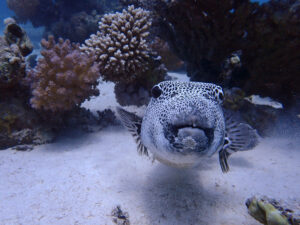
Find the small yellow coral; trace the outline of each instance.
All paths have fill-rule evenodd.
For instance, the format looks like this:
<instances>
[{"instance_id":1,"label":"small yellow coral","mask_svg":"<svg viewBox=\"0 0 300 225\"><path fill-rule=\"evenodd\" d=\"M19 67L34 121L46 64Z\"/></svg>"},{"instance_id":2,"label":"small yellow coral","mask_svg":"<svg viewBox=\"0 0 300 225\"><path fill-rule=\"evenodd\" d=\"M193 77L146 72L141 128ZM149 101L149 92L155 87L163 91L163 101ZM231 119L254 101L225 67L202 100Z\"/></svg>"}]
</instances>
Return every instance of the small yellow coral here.
<instances>
[{"instance_id":1,"label":"small yellow coral","mask_svg":"<svg viewBox=\"0 0 300 225\"><path fill-rule=\"evenodd\" d=\"M280 211L276 209L273 205L267 202L260 200L255 199L257 198L253 198L249 200L248 211L251 216L252 216L261 223L265 225L289 225L289 223L287 219L284 215L282 215Z\"/></svg>"}]
</instances>

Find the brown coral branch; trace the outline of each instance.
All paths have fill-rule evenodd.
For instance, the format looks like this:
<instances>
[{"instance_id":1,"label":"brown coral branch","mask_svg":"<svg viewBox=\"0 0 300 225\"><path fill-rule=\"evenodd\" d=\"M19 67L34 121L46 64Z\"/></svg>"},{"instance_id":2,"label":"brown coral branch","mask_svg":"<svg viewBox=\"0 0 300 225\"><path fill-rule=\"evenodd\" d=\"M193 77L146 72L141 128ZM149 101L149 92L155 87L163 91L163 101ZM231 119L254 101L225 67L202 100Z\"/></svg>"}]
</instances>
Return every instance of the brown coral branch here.
<instances>
[{"instance_id":1,"label":"brown coral branch","mask_svg":"<svg viewBox=\"0 0 300 225\"><path fill-rule=\"evenodd\" d=\"M38 63L35 69L30 70L28 75L31 86L33 96L30 101L33 108L55 111L60 111L69 110L76 106L81 104L84 100L89 99L90 96L100 94L96 87L98 83L98 79L100 75L98 67L96 63L94 63L94 56L83 54L79 49L79 45L71 44L69 40L59 39L58 43L55 42L53 36L49 36L48 41L44 39L40 42L44 50L40 52L43 58L39 59Z\"/></svg>"}]
</instances>

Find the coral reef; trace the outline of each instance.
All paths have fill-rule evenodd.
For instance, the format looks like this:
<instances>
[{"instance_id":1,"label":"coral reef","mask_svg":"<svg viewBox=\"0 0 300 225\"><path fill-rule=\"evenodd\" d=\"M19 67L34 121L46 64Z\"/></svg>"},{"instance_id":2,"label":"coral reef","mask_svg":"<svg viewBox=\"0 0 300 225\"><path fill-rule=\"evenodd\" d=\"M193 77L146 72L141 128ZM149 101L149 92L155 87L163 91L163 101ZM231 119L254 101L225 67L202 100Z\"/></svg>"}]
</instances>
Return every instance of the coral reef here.
<instances>
[{"instance_id":1,"label":"coral reef","mask_svg":"<svg viewBox=\"0 0 300 225\"><path fill-rule=\"evenodd\" d=\"M11 18L7 18L5 21L6 27L4 33L5 37L0 37L0 92L2 96L7 96L8 94L16 91L16 89L20 89L20 84L25 76L25 69L26 65L24 57L32 52L33 47L25 31Z\"/></svg>"},{"instance_id":2,"label":"coral reef","mask_svg":"<svg viewBox=\"0 0 300 225\"><path fill-rule=\"evenodd\" d=\"M226 0L221 2L217 0L208 1L200 0L179 0L167 1L157 0L153 1L141 0L135 1L138 5L142 5L153 11L159 36L168 42L170 46L179 57L186 62L188 75L194 80L224 84L228 87L236 86L242 88L248 95L257 94L264 96L269 96L284 103L285 107L291 105L300 94L300 76L299 72L300 46L300 8L297 0L282 1L272 0L261 5L248 0ZM240 65L227 74L225 83L223 79L224 61L238 50L240 54Z\"/></svg>"},{"instance_id":3,"label":"coral reef","mask_svg":"<svg viewBox=\"0 0 300 225\"><path fill-rule=\"evenodd\" d=\"M67 38L72 42L79 42L81 43L90 36L90 34L94 33L97 31L98 27L98 23L101 19L101 15L98 14L96 10L94 10L89 14L84 11L73 14L68 20L66 20L62 18L58 21L54 22L50 25L46 27L46 31L44 32L44 36L47 36L52 35L56 37Z\"/></svg>"},{"instance_id":4,"label":"coral reef","mask_svg":"<svg viewBox=\"0 0 300 225\"><path fill-rule=\"evenodd\" d=\"M54 136L52 130L40 120L39 114L31 109L26 102L26 97L25 99L20 96L14 97L10 96L8 97L0 99L0 150L3 149L18 145L36 144L40 144L45 143L52 141ZM27 95L25 93L25 98Z\"/></svg>"},{"instance_id":5,"label":"coral reef","mask_svg":"<svg viewBox=\"0 0 300 225\"><path fill-rule=\"evenodd\" d=\"M35 111L19 98L10 98L0 102L0 150L12 147L16 150L31 150L33 146L51 142L62 132L64 132L69 129L78 131L91 132L98 131L108 126L114 125L118 125L115 115L111 110L97 111L96 115L93 114L88 110L79 107L75 108L71 111L57 113L57 112L46 111L42 113Z\"/></svg>"},{"instance_id":6,"label":"coral reef","mask_svg":"<svg viewBox=\"0 0 300 225\"><path fill-rule=\"evenodd\" d=\"M99 23L99 31L96 35L94 34L81 46L81 50L87 53L93 53L96 55L100 70L105 80L114 81L123 81L128 82L135 79L148 69L148 62L150 57L149 53L150 49L146 39L149 34L149 28L151 24L149 13L141 8L134 8L133 6L129 6L127 10L125 10L121 13L105 14Z\"/></svg>"},{"instance_id":7,"label":"coral reef","mask_svg":"<svg viewBox=\"0 0 300 225\"><path fill-rule=\"evenodd\" d=\"M96 87L98 83L98 79L100 75L98 67L94 62L94 57L92 54L88 55L81 53L78 45L72 44L67 40L59 39L59 43L56 43L53 36L49 36L48 42L44 38L41 42L42 47L45 49L41 51L42 58L39 59L36 67L28 72L28 80L31 86L33 96L30 101L33 108L38 109L57 111L71 110L72 108L81 104L84 100L88 99L93 95L98 95L99 91Z\"/></svg>"},{"instance_id":8,"label":"coral reef","mask_svg":"<svg viewBox=\"0 0 300 225\"><path fill-rule=\"evenodd\" d=\"M117 83L115 86L114 90L116 97L118 103L123 106L129 105L133 104L138 106L145 105L149 102L150 96L148 90L138 83L127 84L125 83Z\"/></svg>"},{"instance_id":9,"label":"coral reef","mask_svg":"<svg viewBox=\"0 0 300 225\"><path fill-rule=\"evenodd\" d=\"M24 57L30 54L33 50L33 45L30 40L25 30L20 27L13 18L6 18L4 21L6 27L4 31L4 35L6 40L9 45L14 44L16 44L17 45L22 56L24 56Z\"/></svg>"},{"instance_id":10,"label":"coral reef","mask_svg":"<svg viewBox=\"0 0 300 225\"><path fill-rule=\"evenodd\" d=\"M49 41L43 40L42 44L44 48L43 55L35 69L31 69L26 77L24 56L28 55L32 51L32 46L30 41L24 30L19 27L13 19L10 18L5 20L6 25L4 37L0 37L0 150L12 147L16 150L30 150L36 145L53 141L58 132L65 128L72 127L78 130L93 131L112 124L115 119L113 113L109 111L101 112L96 116L87 110L77 107L81 102L93 95L99 94L96 88L99 73L98 66L94 63L94 59L92 55L88 56L81 52L78 45L72 44L68 41L59 40L59 43L55 43L54 38L50 37ZM40 109L49 109L49 111L35 110L28 104L30 97L32 97L32 104ZM73 108L70 112L64 110ZM30 91L32 87L33 97Z\"/></svg>"},{"instance_id":11,"label":"coral reef","mask_svg":"<svg viewBox=\"0 0 300 225\"><path fill-rule=\"evenodd\" d=\"M147 105L149 101L151 96L150 91L153 86L166 78L166 72L167 70L160 60L160 57L152 58L151 59L152 62L148 65L151 65L150 69L144 73L142 75L140 79L137 79L130 82L117 82L114 89L118 103L123 106L134 105L138 106Z\"/></svg>"},{"instance_id":12,"label":"coral reef","mask_svg":"<svg viewBox=\"0 0 300 225\"><path fill-rule=\"evenodd\" d=\"M24 57L31 53L33 47L26 33L11 17L5 20L6 27L4 33L5 37L0 37L0 149L3 149L14 146L34 143L38 144L47 142L51 140L50 134L47 129L42 128L41 122L37 113L32 110L28 105L28 100L30 95L29 88L25 84L24 79L26 76Z\"/></svg>"},{"instance_id":13,"label":"coral reef","mask_svg":"<svg viewBox=\"0 0 300 225\"><path fill-rule=\"evenodd\" d=\"M224 93L225 95L223 105L225 112L228 112L233 115L241 119L254 128L258 131L260 135L265 136L271 133L272 129L274 129L274 124L279 121L279 119L282 113L282 109L270 106L271 105L260 105L250 102L246 96L246 93L242 89L238 88L232 88L230 89L224 89Z\"/></svg>"},{"instance_id":14,"label":"coral reef","mask_svg":"<svg viewBox=\"0 0 300 225\"><path fill-rule=\"evenodd\" d=\"M48 35L53 35L57 38L60 37L71 40L73 42L81 42L90 36L90 34L96 32L98 20L101 15L114 9L121 9L118 0L109 0L111 1L103 0L88 0L84 1L78 0L55 0L57 1L49 0L7 0L8 7L15 12L17 21L22 22L30 21L35 27L44 26L45 30L44 37L48 37Z\"/></svg>"},{"instance_id":15,"label":"coral reef","mask_svg":"<svg viewBox=\"0 0 300 225\"><path fill-rule=\"evenodd\" d=\"M126 11L125 8L121 13L105 14L99 23L99 31L91 36L81 47L82 51L88 54L96 54L101 74L104 80L116 82L115 91L119 103L123 105L133 104L138 105L145 104L149 99L149 91L156 82L163 80L167 69L161 63L161 58L150 48L150 43L147 39L151 25L151 21L149 12L140 8L136 8L129 6Z\"/></svg>"},{"instance_id":16,"label":"coral reef","mask_svg":"<svg viewBox=\"0 0 300 225\"><path fill-rule=\"evenodd\" d=\"M17 84L25 75L25 63L24 58L20 53L20 52L16 44L14 44L10 46L3 37L0 37L0 92L4 92L4 90L9 88Z\"/></svg>"},{"instance_id":17,"label":"coral reef","mask_svg":"<svg viewBox=\"0 0 300 225\"><path fill-rule=\"evenodd\" d=\"M172 51L169 46L169 44L165 41L158 37L155 37L151 44L150 43L151 48L161 56L161 60L168 70L174 71L183 70L184 68L184 62L177 57Z\"/></svg>"},{"instance_id":18,"label":"coral reef","mask_svg":"<svg viewBox=\"0 0 300 225\"><path fill-rule=\"evenodd\" d=\"M93 113L89 110L85 108L80 107L76 107L71 111L67 111L58 113L54 112L46 112L40 116L42 121L47 121L47 124L50 124L52 129L58 132L68 130L75 130L80 131L91 132L98 131L108 126L114 126L119 124L113 111L109 109L102 111L97 111L96 114Z\"/></svg>"}]
</instances>

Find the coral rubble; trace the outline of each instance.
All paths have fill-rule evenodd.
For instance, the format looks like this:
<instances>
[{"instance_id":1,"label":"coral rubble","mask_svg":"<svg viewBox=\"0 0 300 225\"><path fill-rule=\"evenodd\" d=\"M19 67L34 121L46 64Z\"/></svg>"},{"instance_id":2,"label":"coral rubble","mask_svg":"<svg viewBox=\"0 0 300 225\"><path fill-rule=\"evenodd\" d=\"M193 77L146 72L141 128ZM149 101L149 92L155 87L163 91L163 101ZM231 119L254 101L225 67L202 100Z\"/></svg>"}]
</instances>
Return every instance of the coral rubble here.
<instances>
[{"instance_id":1,"label":"coral rubble","mask_svg":"<svg viewBox=\"0 0 300 225\"><path fill-rule=\"evenodd\" d=\"M33 95L30 101L33 108L46 110L57 111L71 110L74 107L79 105L91 96L100 94L97 87L99 75L100 77L98 66L94 62L95 57L91 54L89 55L83 54L79 49L79 45L71 44L69 40L59 39L59 43L56 43L53 36L49 36L48 42L44 38L41 42L42 47L45 49L41 51L42 58L39 59L36 67L28 72L28 81L30 82Z\"/></svg>"}]
</instances>

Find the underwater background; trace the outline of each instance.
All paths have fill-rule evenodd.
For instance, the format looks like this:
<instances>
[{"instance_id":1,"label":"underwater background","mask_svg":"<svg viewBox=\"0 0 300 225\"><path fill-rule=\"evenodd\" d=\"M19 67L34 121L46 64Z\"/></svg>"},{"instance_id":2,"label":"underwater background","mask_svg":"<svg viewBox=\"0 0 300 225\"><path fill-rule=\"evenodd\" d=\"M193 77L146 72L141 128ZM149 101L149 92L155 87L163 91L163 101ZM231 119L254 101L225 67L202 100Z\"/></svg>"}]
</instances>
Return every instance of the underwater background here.
<instances>
[{"instance_id":1,"label":"underwater background","mask_svg":"<svg viewBox=\"0 0 300 225\"><path fill-rule=\"evenodd\" d=\"M151 224L256 225L260 224L273 225L300 224L300 0L288 0L253 1L245 0L72 0L0 0L0 225L29 224ZM187 169L172 168L137 154L135 141L123 127L117 113L117 108L121 107L143 118L148 103L154 95L152 87L165 80L206 82L221 85L224 95L222 106L224 113L232 116L233 120L247 124L258 132L259 144L251 150L234 154L229 158L230 170L224 174L219 167L218 154L204 160L197 168Z\"/></svg>"}]
</instances>

